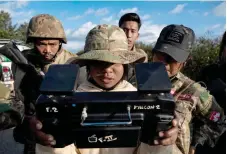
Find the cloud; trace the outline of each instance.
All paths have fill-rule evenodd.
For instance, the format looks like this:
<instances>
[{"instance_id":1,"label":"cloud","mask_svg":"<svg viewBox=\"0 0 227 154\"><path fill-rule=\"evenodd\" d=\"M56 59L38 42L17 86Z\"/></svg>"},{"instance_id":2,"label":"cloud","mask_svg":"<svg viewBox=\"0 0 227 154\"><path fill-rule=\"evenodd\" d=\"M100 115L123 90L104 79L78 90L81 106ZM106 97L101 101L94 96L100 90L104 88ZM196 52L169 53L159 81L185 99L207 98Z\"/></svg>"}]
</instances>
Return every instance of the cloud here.
<instances>
[{"instance_id":1,"label":"cloud","mask_svg":"<svg viewBox=\"0 0 227 154\"><path fill-rule=\"evenodd\" d=\"M84 41L80 41L70 40L66 43L68 44L64 44L63 47L71 52L75 53L78 52L84 48Z\"/></svg>"},{"instance_id":2,"label":"cloud","mask_svg":"<svg viewBox=\"0 0 227 154\"><path fill-rule=\"evenodd\" d=\"M86 36L90 30L96 26L96 24L95 24L90 21L85 23L82 26L77 29L74 30L70 29L65 30L66 35L68 39L68 42L65 46L64 44L64 48L72 52L77 52L83 49L85 41Z\"/></svg>"},{"instance_id":3,"label":"cloud","mask_svg":"<svg viewBox=\"0 0 227 154\"><path fill-rule=\"evenodd\" d=\"M84 38L87 34L89 31L90 30L96 26L96 24L94 24L90 21L84 24L78 29L73 32L72 35L73 38Z\"/></svg>"},{"instance_id":4,"label":"cloud","mask_svg":"<svg viewBox=\"0 0 227 154\"><path fill-rule=\"evenodd\" d=\"M88 9L81 15L72 16L67 18L67 20L76 20L81 19L81 18L86 16L90 14L95 14L97 16L103 16L109 13L109 10L106 8L100 8L96 10L90 8Z\"/></svg>"},{"instance_id":5,"label":"cloud","mask_svg":"<svg viewBox=\"0 0 227 154\"><path fill-rule=\"evenodd\" d=\"M81 16L83 15L75 15L77 16L68 17L67 20L77 20L83 17Z\"/></svg>"},{"instance_id":6,"label":"cloud","mask_svg":"<svg viewBox=\"0 0 227 154\"><path fill-rule=\"evenodd\" d=\"M150 22L144 22L143 25L142 24L139 34L140 32L140 36L138 41L140 41L148 44L149 43L153 43L157 41L157 37L158 38L161 31L166 25L164 24L159 25L157 24L153 24Z\"/></svg>"},{"instance_id":7,"label":"cloud","mask_svg":"<svg viewBox=\"0 0 227 154\"><path fill-rule=\"evenodd\" d=\"M5 2L0 4L0 11L4 11L9 13L12 18L14 19L15 23L20 24L25 23L23 22L28 22L33 15L35 11L33 10L29 10L25 11L24 12L24 8L28 6L29 2L27 1L12 1L10 2ZM23 11L21 11L22 9Z\"/></svg>"},{"instance_id":8,"label":"cloud","mask_svg":"<svg viewBox=\"0 0 227 154\"><path fill-rule=\"evenodd\" d=\"M143 15L141 18L142 20L146 20L150 18L151 18L151 16L147 14Z\"/></svg>"},{"instance_id":9,"label":"cloud","mask_svg":"<svg viewBox=\"0 0 227 154\"><path fill-rule=\"evenodd\" d=\"M70 36L71 33L72 35L73 30L71 29L66 29L65 32L66 36Z\"/></svg>"},{"instance_id":10,"label":"cloud","mask_svg":"<svg viewBox=\"0 0 227 154\"><path fill-rule=\"evenodd\" d=\"M109 16L109 17L104 18L100 20L100 24L106 24L117 25L118 27L118 24L119 20L116 20L113 16Z\"/></svg>"},{"instance_id":11,"label":"cloud","mask_svg":"<svg viewBox=\"0 0 227 154\"><path fill-rule=\"evenodd\" d=\"M113 16L108 16L110 17L104 18L103 17L102 21L107 22L109 22L113 20Z\"/></svg>"},{"instance_id":12,"label":"cloud","mask_svg":"<svg viewBox=\"0 0 227 154\"><path fill-rule=\"evenodd\" d=\"M65 32L68 39L68 43L65 46L66 49L71 51L73 52L77 52L83 49L86 36L91 29L97 25L98 24L93 23L90 21L83 24L83 25L75 30L69 29L68 28ZM140 33L139 41L143 42L147 44L156 42L162 29L167 25L165 24L154 24L150 21L145 21L142 25L139 33ZM117 25L118 20L115 20L113 16L111 16L104 18L99 22L101 22L104 20L106 20L107 24L111 24L115 22L116 24L114 25Z\"/></svg>"},{"instance_id":13,"label":"cloud","mask_svg":"<svg viewBox=\"0 0 227 154\"><path fill-rule=\"evenodd\" d=\"M67 16L68 12L69 11L62 11L61 13L60 11L60 16L64 17Z\"/></svg>"},{"instance_id":14,"label":"cloud","mask_svg":"<svg viewBox=\"0 0 227 154\"><path fill-rule=\"evenodd\" d=\"M202 15L207 16L209 15L209 12L206 12Z\"/></svg>"},{"instance_id":15,"label":"cloud","mask_svg":"<svg viewBox=\"0 0 227 154\"><path fill-rule=\"evenodd\" d=\"M205 28L205 31L212 31L221 27L221 24L217 24L213 25L209 27Z\"/></svg>"},{"instance_id":16,"label":"cloud","mask_svg":"<svg viewBox=\"0 0 227 154\"><path fill-rule=\"evenodd\" d=\"M20 25L20 24L27 23L29 22L30 18L26 18L28 19L22 19L15 22Z\"/></svg>"},{"instance_id":17,"label":"cloud","mask_svg":"<svg viewBox=\"0 0 227 154\"><path fill-rule=\"evenodd\" d=\"M222 25L218 24L216 24L212 26L211 25L210 29L215 29L220 27Z\"/></svg>"},{"instance_id":18,"label":"cloud","mask_svg":"<svg viewBox=\"0 0 227 154\"><path fill-rule=\"evenodd\" d=\"M85 23L82 26L77 29L74 30L70 29L65 30L66 35L68 39L68 43L64 46L67 50L73 51L73 50L77 52L82 49L83 49L84 44L86 36L90 30L96 26L96 24L95 24L90 21Z\"/></svg>"},{"instance_id":19,"label":"cloud","mask_svg":"<svg viewBox=\"0 0 227 154\"><path fill-rule=\"evenodd\" d=\"M84 15L95 14L97 16L101 16L105 15L109 13L109 10L106 8L100 8L96 10L95 10L91 8L90 8L86 10L84 14Z\"/></svg>"},{"instance_id":20,"label":"cloud","mask_svg":"<svg viewBox=\"0 0 227 154\"><path fill-rule=\"evenodd\" d=\"M93 9L89 8L84 14L86 15L94 13L96 11Z\"/></svg>"},{"instance_id":21,"label":"cloud","mask_svg":"<svg viewBox=\"0 0 227 154\"><path fill-rule=\"evenodd\" d=\"M33 10L28 10L30 11L25 11L15 12L15 14L11 16L14 17L21 17L19 18L24 17L30 17L28 18L32 17L35 11Z\"/></svg>"},{"instance_id":22,"label":"cloud","mask_svg":"<svg viewBox=\"0 0 227 154\"><path fill-rule=\"evenodd\" d=\"M123 14L130 13L137 13L138 12L138 8L134 7L135 8L121 9L120 11L118 15L118 16L122 16Z\"/></svg>"},{"instance_id":23,"label":"cloud","mask_svg":"<svg viewBox=\"0 0 227 154\"><path fill-rule=\"evenodd\" d=\"M97 15L95 16L102 16L108 14L109 12L107 8L102 8L97 10L96 10L95 14Z\"/></svg>"},{"instance_id":24,"label":"cloud","mask_svg":"<svg viewBox=\"0 0 227 154\"><path fill-rule=\"evenodd\" d=\"M226 2L223 2L217 6L213 9L213 13L217 16L226 16Z\"/></svg>"},{"instance_id":25,"label":"cloud","mask_svg":"<svg viewBox=\"0 0 227 154\"><path fill-rule=\"evenodd\" d=\"M169 12L171 14L177 14L182 12L186 6L188 4L185 3L183 4L178 4L174 9Z\"/></svg>"},{"instance_id":26,"label":"cloud","mask_svg":"<svg viewBox=\"0 0 227 154\"><path fill-rule=\"evenodd\" d=\"M1 8L11 9L9 10L19 9L27 6L28 5L28 1L13 1L9 2L5 2L0 4L0 8L3 9Z\"/></svg>"},{"instance_id":27,"label":"cloud","mask_svg":"<svg viewBox=\"0 0 227 154\"><path fill-rule=\"evenodd\" d=\"M199 12L195 10L188 10L188 13L192 15L199 15Z\"/></svg>"}]
</instances>

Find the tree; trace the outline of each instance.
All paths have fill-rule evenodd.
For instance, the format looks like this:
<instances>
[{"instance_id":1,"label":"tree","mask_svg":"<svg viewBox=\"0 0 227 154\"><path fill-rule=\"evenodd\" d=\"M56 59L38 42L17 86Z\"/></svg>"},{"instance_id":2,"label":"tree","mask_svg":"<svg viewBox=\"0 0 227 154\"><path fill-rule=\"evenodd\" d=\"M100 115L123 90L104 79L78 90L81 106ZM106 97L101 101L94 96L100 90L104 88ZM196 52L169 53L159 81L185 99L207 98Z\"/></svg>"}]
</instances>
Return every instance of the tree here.
<instances>
[{"instance_id":1,"label":"tree","mask_svg":"<svg viewBox=\"0 0 227 154\"><path fill-rule=\"evenodd\" d=\"M15 36L16 34L15 38L16 36L16 40L17 39L25 42L26 40L26 34L28 25L29 24L25 22L19 26L16 30Z\"/></svg>"},{"instance_id":2,"label":"tree","mask_svg":"<svg viewBox=\"0 0 227 154\"><path fill-rule=\"evenodd\" d=\"M148 57L148 61L151 61L152 59L152 53L153 45L151 44L145 44L142 42L138 42L137 44L136 42L136 47L141 49L145 51L147 53Z\"/></svg>"},{"instance_id":3,"label":"tree","mask_svg":"<svg viewBox=\"0 0 227 154\"><path fill-rule=\"evenodd\" d=\"M192 49L191 56L190 60L187 63L186 67L185 67L183 72L190 77L190 78L195 80L196 79L198 75L204 67L210 64L215 63L218 59L219 52L220 48L220 43L221 39L220 37L212 39L209 38L205 36L206 37L201 37L197 39L195 47Z\"/></svg>"},{"instance_id":4,"label":"tree","mask_svg":"<svg viewBox=\"0 0 227 154\"><path fill-rule=\"evenodd\" d=\"M21 24L18 26L17 24L13 25L12 22L12 20L10 14L8 12L0 11L0 38L5 39L13 39L23 41L27 40L26 39L26 34L28 23L24 22L26 23Z\"/></svg>"},{"instance_id":5,"label":"tree","mask_svg":"<svg viewBox=\"0 0 227 154\"><path fill-rule=\"evenodd\" d=\"M8 12L0 11L0 29L5 31L9 30L12 26L11 18L9 13Z\"/></svg>"}]
</instances>

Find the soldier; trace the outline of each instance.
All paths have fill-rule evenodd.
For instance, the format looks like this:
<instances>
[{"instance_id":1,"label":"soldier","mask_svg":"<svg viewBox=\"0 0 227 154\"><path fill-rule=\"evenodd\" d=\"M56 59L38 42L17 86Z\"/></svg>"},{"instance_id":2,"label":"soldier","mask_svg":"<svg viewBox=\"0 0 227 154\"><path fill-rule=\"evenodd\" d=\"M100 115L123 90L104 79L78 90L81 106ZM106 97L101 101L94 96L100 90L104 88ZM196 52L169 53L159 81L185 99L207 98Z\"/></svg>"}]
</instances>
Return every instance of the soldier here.
<instances>
[{"instance_id":1,"label":"soldier","mask_svg":"<svg viewBox=\"0 0 227 154\"><path fill-rule=\"evenodd\" d=\"M86 38L85 48L84 53L77 58L71 58L71 63L77 63L86 65L89 73L89 79L83 83L78 87L77 91L94 91L98 92L107 91L136 91L136 88L131 85L130 83L125 80L127 75L127 66L129 63L140 62L144 61L145 57L144 55L134 51L128 51L128 45L126 36L122 29L116 26L110 25L98 25L89 32ZM133 152L137 153L137 148L116 148L94 149L80 149L75 152L75 146L72 144L65 147L56 149L48 147L51 143L46 139L42 139L42 145L38 144L36 150L37 154L42 153L51 154L49 153L58 154L75 153L80 154L78 153L84 154L88 153L97 154L105 153L112 154L116 153L132 154ZM159 136L163 138L155 142L159 142L156 144L167 145L172 144L175 142L177 131L176 118L173 122L173 128L165 132L160 132ZM38 123L33 123L31 127L35 132L43 133L35 128L35 126ZM106 37L116 41L107 41L110 44L106 44ZM150 151L145 151L144 149L140 149L145 153ZM40 126L43 125L39 122ZM103 50L99 50L100 47Z\"/></svg>"},{"instance_id":2,"label":"soldier","mask_svg":"<svg viewBox=\"0 0 227 154\"><path fill-rule=\"evenodd\" d=\"M226 108L226 31L223 35L220 47L219 55L219 59L218 62L207 66L203 69L199 75L200 75L197 79L197 81L203 81L206 85L207 88L215 98L220 106L224 109ZM197 136L201 136L199 140L206 140L207 145L206 143L204 146L199 146L195 148L192 144L191 150L191 154L195 154L194 153L198 154L202 153L211 154L215 153L217 150L226 152L226 133L225 133L221 136L219 140L216 140L219 138L214 138L214 139L210 136L207 135L209 132L206 125L199 123L197 119L193 121L194 123L194 127L203 127L204 129L200 131L194 133L201 134ZM197 128L192 128L195 129Z\"/></svg>"},{"instance_id":3,"label":"soldier","mask_svg":"<svg viewBox=\"0 0 227 154\"><path fill-rule=\"evenodd\" d=\"M34 47L33 49L27 50L22 51L23 55L27 58L28 62L35 67L37 75L33 75L31 70L27 68L23 68L23 66L13 65L13 69L15 80L15 88L16 98L24 102L25 106L25 116L22 124L17 127L14 132L14 137L17 142L25 143L25 149L24 153L34 153L34 145L33 141L34 139L32 134L29 130L28 122L35 119L31 118L34 115L35 111L34 105L35 101L39 95L39 87L43 76L47 71L50 65L55 64L64 64L69 58L77 56L67 51L62 47L63 43L67 43L65 33L62 25L60 21L53 16L48 14L41 14L36 16L32 17L29 23L27 31L27 39L26 43L33 43ZM32 144L28 144L29 141Z\"/></svg>"},{"instance_id":4,"label":"soldier","mask_svg":"<svg viewBox=\"0 0 227 154\"><path fill-rule=\"evenodd\" d=\"M123 29L127 37L128 41L128 47L130 51L135 51L140 53L144 55L145 55L146 58L144 62L148 62L148 56L145 51L141 50L143 49L136 48L135 44L137 39L138 39L139 35L139 31L141 26L141 21L139 15L135 13L126 13L120 18L119 23L118 25ZM135 76L135 72L134 67L133 65L129 65L128 68L128 81L134 85L135 85L135 79L134 81L133 76Z\"/></svg>"},{"instance_id":5,"label":"soldier","mask_svg":"<svg viewBox=\"0 0 227 154\"><path fill-rule=\"evenodd\" d=\"M206 84L207 88L211 91L212 95L214 95L215 98L219 104L223 109L226 108L226 98L225 94L226 94L225 88L226 80L226 32L225 32L222 37L221 46L220 44L219 58L217 62L213 64L211 64L207 66L199 73L199 77L195 80L199 81L203 81ZM222 82L224 84L221 84ZM220 82L218 82L219 80ZM221 83L219 84L217 83ZM221 86L222 85L224 86Z\"/></svg>"},{"instance_id":6,"label":"soldier","mask_svg":"<svg viewBox=\"0 0 227 154\"><path fill-rule=\"evenodd\" d=\"M178 136L176 142L177 147L181 152L183 154L189 154L190 143L195 146L199 144L203 144L201 139L199 141L200 134L193 134L192 141L190 141L190 129L189 125L194 116L198 118L201 121L206 124L208 130L210 130L208 135L212 137L212 138L216 138L222 134L225 130L225 117L223 109L219 106L213 96L206 89L202 87L199 83L192 80L187 77L180 72L185 65L188 58L190 54L190 50L192 46L195 39L195 35L193 30L189 28L182 25L168 25L162 30L155 46L153 49L153 62L162 62L166 65L166 69L171 80L172 84L172 88L171 92L175 98L176 104L176 115L180 118L179 123L179 131ZM197 127L195 131L200 131Z\"/></svg>"},{"instance_id":7,"label":"soldier","mask_svg":"<svg viewBox=\"0 0 227 154\"><path fill-rule=\"evenodd\" d=\"M128 41L128 46L130 51L135 51L140 53L146 56L146 58L144 62L147 62L148 60L148 56L145 51L141 50L143 49L136 48L135 44L137 40L139 37L139 31L142 24L141 25L141 21L139 15L135 13L126 13L120 18L119 23L118 25L123 29L127 37Z\"/></svg>"}]
</instances>

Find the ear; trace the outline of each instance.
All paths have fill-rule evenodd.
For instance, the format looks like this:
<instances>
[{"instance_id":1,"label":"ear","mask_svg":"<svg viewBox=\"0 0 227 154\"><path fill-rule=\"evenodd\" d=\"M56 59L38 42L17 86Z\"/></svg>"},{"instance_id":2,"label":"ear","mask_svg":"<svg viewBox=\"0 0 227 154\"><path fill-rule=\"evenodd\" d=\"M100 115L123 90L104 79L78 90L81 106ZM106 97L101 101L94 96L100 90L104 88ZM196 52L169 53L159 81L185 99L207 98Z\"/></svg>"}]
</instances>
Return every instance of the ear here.
<instances>
[{"instance_id":1,"label":"ear","mask_svg":"<svg viewBox=\"0 0 227 154\"><path fill-rule=\"evenodd\" d=\"M139 35L139 31L135 41L138 40L140 33Z\"/></svg>"},{"instance_id":2,"label":"ear","mask_svg":"<svg viewBox=\"0 0 227 154\"><path fill-rule=\"evenodd\" d=\"M186 62L182 63L181 62L178 69L178 73L179 72L183 69L186 64Z\"/></svg>"}]
</instances>

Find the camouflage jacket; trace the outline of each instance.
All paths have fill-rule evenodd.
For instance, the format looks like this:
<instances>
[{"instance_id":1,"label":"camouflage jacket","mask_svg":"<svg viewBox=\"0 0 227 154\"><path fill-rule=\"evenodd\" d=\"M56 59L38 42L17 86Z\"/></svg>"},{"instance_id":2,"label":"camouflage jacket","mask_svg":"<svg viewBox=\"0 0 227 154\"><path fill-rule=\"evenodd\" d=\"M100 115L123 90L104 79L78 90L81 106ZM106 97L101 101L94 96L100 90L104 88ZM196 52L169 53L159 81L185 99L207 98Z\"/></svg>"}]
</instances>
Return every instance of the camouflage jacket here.
<instances>
[{"instance_id":1,"label":"camouflage jacket","mask_svg":"<svg viewBox=\"0 0 227 154\"><path fill-rule=\"evenodd\" d=\"M201 82L201 81L205 83L205 85L204 85L210 92L214 97L219 105L224 109L226 108L226 65L227 64L218 62L218 63L211 64L202 69L202 70L196 80ZM216 152L218 150L225 151L226 149L226 136L225 132L219 139L218 136L220 135L212 135L212 133L216 133L211 129L204 123L200 121L196 118L193 119L192 128L193 135L192 142L193 140L191 147L196 148L196 152L199 153L203 153L212 154ZM194 141L199 141L199 144L205 144L202 146L197 146L197 143ZM224 110L225 112L226 114L226 110Z\"/></svg>"},{"instance_id":2,"label":"camouflage jacket","mask_svg":"<svg viewBox=\"0 0 227 154\"><path fill-rule=\"evenodd\" d=\"M20 123L21 123L24 113L24 107L23 102L15 99L14 97L14 93L2 83L0 83L0 92L1 90L0 97L0 131L3 130L13 127Z\"/></svg>"},{"instance_id":3,"label":"camouflage jacket","mask_svg":"<svg viewBox=\"0 0 227 154\"><path fill-rule=\"evenodd\" d=\"M177 139L176 144L179 150L184 154L188 154L189 150L190 144L202 144L203 140L199 140L200 136L197 136L201 133L195 133L191 142L190 133L190 129L189 125L192 119L195 117L201 121L206 124L206 128L204 128L209 130L207 136L210 136L212 138L216 138L222 134L225 130L225 117L223 109L219 106L213 96L209 94L209 91L208 91L198 83L195 82L187 77L181 73L178 73L171 81L173 86L171 92L175 98L176 104L176 115L179 120L179 131ZM199 132L201 130L197 127L194 131Z\"/></svg>"},{"instance_id":4,"label":"camouflage jacket","mask_svg":"<svg viewBox=\"0 0 227 154\"><path fill-rule=\"evenodd\" d=\"M148 56L146 52L144 50L137 48L134 46L132 50L133 51L135 51L140 53L146 56L146 58L144 62L148 62Z\"/></svg>"},{"instance_id":5,"label":"camouflage jacket","mask_svg":"<svg viewBox=\"0 0 227 154\"><path fill-rule=\"evenodd\" d=\"M48 69L51 64L64 64L70 58L75 56L77 56L65 50L62 50L58 55L53 63L47 65L43 65L39 60L36 55L34 49L30 49L32 50L26 50L22 52L27 59L29 63L33 65L35 67L36 71L38 74L38 76L35 76L29 72L29 70L24 74L23 72L18 66L14 65L12 67L13 73L15 77L15 83L17 83L18 88L15 89L15 98L23 102L25 107L25 115L30 116L28 115L33 115L35 112L35 107L34 105L35 101L39 95L39 87L42 81L43 77L43 73L47 72ZM14 130L14 139L18 142L25 144L25 152L23 153L34 153L35 148L34 137L30 131L29 130L27 118L25 118L22 124L17 126ZM20 83L17 82L17 79L20 80Z\"/></svg>"},{"instance_id":6,"label":"camouflage jacket","mask_svg":"<svg viewBox=\"0 0 227 154\"><path fill-rule=\"evenodd\" d=\"M135 72L134 65L128 65L128 70L127 79L131 84L135 85L135 81L136 83L135 78ZM140 49L139 49L134 46L132 50L140 53L146 56L146 58L144 62L144 63L148 62L148 56L144 50Z\"/></svg>"}]
</instances>

